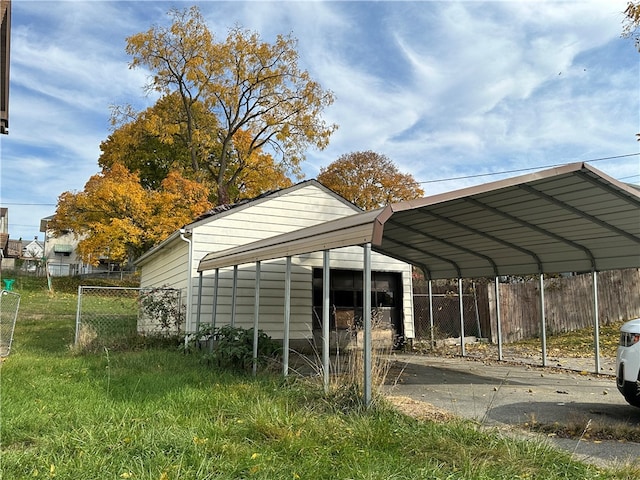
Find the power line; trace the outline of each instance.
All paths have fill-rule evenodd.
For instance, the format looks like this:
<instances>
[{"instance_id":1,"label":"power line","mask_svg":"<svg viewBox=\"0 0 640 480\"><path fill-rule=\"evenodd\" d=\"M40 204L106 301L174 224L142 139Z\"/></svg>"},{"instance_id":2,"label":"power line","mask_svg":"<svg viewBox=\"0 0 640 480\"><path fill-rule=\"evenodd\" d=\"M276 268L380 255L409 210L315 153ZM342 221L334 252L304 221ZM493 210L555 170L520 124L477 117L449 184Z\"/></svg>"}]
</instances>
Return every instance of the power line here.
<instances>
[{"instance_id":1,"label":"power line","mask_svg":"<svg viewBox=\"0 0 640 480\"><path fill-rule=\"evenodd\" d=\"M23 206L56 206L56 204L54 203L14 203L0 202L1 205Z\"/></svg>"},{"instance_id":2,"label":"power line","mask_svg":"<svg viewBox=\"0 0 640 480\"><path fill-rule=\"evenodd\" d=\"M434 183L455 180L459 180L506 174L522 172L547 168L551 168L566 165L565 163L539 166L520 169L508 170L497 172L471 175L447 178L418 182L416 183L423 184ZM640 155L640 152L636 153L615 156L598 158L583 161L587 163L591 163L608 160L623 158ZM631 178L630 176L625 178Z\"/></svg>"}]
</instances>

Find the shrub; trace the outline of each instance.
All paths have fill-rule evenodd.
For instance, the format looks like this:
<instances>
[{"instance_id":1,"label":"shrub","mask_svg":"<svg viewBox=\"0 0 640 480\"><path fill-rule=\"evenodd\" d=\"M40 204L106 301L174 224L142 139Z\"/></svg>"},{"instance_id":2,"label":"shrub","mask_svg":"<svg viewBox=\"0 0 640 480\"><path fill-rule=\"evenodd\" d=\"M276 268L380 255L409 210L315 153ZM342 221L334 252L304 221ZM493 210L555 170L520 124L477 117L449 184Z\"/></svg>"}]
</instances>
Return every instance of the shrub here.
<instances>
[{"instance_id":1,"label":"shrub","mask_svg":"<svg viewBox=\"0 0 640 480\"><path fill-rule=\"evenodd\" d=\"M253 365L253 354L254 332L253 328L248 329L226 325L215 329L212 333L211 327L207 326L203 327L196 339L197 343L208 342L211 348L206 356L223 368L248 371ZM281 345L261 330L258 330L258 344L257 361L259 366L263 366L278 356L281 351Z\"/></svg>"},{"instance_id":2,"label":"shrub","mask_svg":"<svg viewBox=\"0 0 640 480\"><path fill-rule=\"evenodd\" d=\"M145 320L143 323L149 323L157 326L161 334L166 335L174 334L179 336L185 315L184 307L180 302L180 291L166 287L154 288L141 291L139 299L140 307L140 313Z\"/></svg>"}]
</instances>

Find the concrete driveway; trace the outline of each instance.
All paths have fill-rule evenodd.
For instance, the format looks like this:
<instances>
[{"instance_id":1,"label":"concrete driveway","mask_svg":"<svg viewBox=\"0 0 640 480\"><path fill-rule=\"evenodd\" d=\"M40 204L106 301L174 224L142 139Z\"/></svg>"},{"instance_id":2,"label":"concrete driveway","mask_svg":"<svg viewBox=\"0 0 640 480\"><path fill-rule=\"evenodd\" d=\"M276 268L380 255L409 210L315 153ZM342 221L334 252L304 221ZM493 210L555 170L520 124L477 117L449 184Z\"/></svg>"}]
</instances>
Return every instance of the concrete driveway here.
<instances>
[{"instance_id":1,"label":"concrete driveway","mask_svg":"<svg viewBox=\"0 0 640 480\"><path fill-rule=\"evenodd\" d=\"M617 391L614 375L600 375L492 361L479 361L456 357L434 357L418 355L395 355L395 364L387 378L386 393L429 403L461 417L472 419L485 425L498 427L517 426L532 422L542 424L570 422L623 422L640 429L640 409L628 405ZM580 440L548 438L553 444L572 453L582 460L600 464L640 462L640 444L614 441L594 442L584 438Z\"/></svg>"}]
</instances>

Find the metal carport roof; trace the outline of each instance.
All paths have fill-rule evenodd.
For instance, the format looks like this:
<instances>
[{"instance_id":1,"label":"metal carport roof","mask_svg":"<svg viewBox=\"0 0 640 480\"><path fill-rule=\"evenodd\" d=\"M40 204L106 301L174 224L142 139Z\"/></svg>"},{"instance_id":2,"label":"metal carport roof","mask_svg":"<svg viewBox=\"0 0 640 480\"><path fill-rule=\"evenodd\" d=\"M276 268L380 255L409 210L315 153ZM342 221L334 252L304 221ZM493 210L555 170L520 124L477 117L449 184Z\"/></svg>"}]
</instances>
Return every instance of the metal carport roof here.
<instances>
[{"instance_id":1,"label":"metal carport roof","mask_svg":"<svg viewBox=\"0 0 640 480\"><path fill-rule=\"evenodd\" d=\"M373 250L421 267L431 279L489 277L500 275L595 271L623 268L640 267L640 190L612 178L585 163L573 163L560 167L415 200L388 205L383 209L359 214L207 255L200 262L198 271L202 271L347 246L371 243Z\"/></svg>"}]
</instances>

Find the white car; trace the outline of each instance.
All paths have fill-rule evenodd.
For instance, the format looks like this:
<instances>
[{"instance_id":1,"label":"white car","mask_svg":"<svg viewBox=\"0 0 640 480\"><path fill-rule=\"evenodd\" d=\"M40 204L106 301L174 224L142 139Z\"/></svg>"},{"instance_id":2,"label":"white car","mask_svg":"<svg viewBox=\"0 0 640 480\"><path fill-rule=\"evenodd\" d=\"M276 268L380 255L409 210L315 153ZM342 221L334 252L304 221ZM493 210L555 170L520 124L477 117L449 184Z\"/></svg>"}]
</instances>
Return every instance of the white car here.
<instances>
[{"instance_id":1,"label":"white car","mask_svg":"<svg viewBox=\"0 0 640 480\"><path fill-rule=\"evenodd\" d=\"M617 387L628 403L636 407L640 407L640 317L623 324L621 328L620 341L617 350Z\"/></svg>"}]
</instances>

